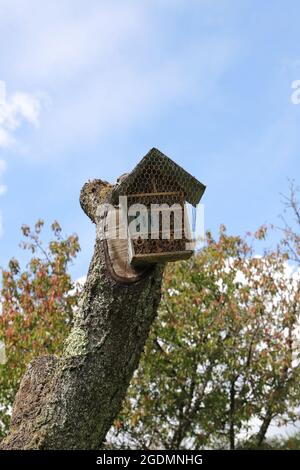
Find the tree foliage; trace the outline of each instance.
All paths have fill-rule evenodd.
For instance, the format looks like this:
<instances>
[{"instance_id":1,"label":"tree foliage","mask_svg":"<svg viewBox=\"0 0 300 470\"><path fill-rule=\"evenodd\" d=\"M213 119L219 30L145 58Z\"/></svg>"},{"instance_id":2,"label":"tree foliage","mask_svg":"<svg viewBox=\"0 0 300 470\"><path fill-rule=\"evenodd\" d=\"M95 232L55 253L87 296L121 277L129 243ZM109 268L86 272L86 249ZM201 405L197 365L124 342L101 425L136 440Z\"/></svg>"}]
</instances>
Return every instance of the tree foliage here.
<instances>
[{"instance_id":1,"label":"tree foliage","mask_svg":"<svg viewBox=\"0 0 300 470\"><path fill-rule=\"evenodd\" d=\"M269 439L264 443L262 447L267 450L300 450L300 434L298 431L297 433L287 436L280 436Z\"/></svg>"},{"instance_id":2,"label":"tree foliage","mask_svg":"<svg viewBox=\"0 0 300 470\"><path fill-rule=\"evenodd\" d=\"M6 432L9 423L11 406L21 378L28 363L36 356L54 353L58 355L61 350L63 341L68 331L72 320L73 310L77 304L79 291L74 286L67 268L80 250L78 238L75 234L64 239L59 223L55 222L51 225L52 233L52 239L45 248L40 237L45 222L39 219L32 230L28 225L21 226L24 239L21 245L23 249L31 252L31 258L26 268L22 269L17 259L11 259L7 269L2 269L2 282L1 295L2 311L0 315L0 339L5 345L7 360L6 364L0 366L0 437Z\"/></svg>"},{"instance_id":3,"label":"tree foliage","mask_svg":"<svg viewBox=\"0 0 300 470\"><path fill-rule=\"evenodd\" d=\"M255 256L251 240L228 235L222 226L217 241L208 232L206 247L188 262L169 264L165 278L163 301L141 364L132 382L122 414L118 418L109 437L110 445L122 447L179 449L186 448L220 447L233 449L240 445L261 446L271 423L283 424L297 419L296 407L300 405L299 373L300 369L300 352L298 338L300 287L298 278L287 273L288 254L280 247L274 251L266 251L262 257ZM267 228L263 227L254 235L254 240L264 240Z\"/></svg>"}]
</instances>

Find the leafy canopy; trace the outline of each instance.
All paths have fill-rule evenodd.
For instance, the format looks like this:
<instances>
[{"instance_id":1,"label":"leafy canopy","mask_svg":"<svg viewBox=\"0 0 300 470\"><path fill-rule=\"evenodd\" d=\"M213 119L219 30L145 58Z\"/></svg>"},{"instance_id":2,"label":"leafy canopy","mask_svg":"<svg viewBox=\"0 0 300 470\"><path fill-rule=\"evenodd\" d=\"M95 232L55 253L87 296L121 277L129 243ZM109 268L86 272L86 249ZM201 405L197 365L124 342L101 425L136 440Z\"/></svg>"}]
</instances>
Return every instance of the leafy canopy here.
<instances>
[{"instance_id":1,"label":"leafy canopy","mask_svg":"<svg viewBox=\"0 0 300 470\"><path fill-rule=\"evenodd\" d=\"M300 353L297 328L299 324L300 287L299 280L288 275L287 270L288 255L282 248L267 252L261 257L255 257L252 246L253 240L228 235L222 226L217 241L207 232L207 246L197 255L187 262L169 264L166 272L162 303L140 366L131 384L123 410L108 438L110 445L122 447L152 448L187 448L216 447L235 448L245 442L256 447L262 445L271 422L282 424L297 419L296 407L300 405L299 375L300 371ZM262 227L254 236L254 240L265 239L266 228ZM254 418L258 424L255 430L252 425Z\"/></svg>"},{"instance_id":2,"label":"leafy canopy","mask_svg":"<svg viewBox=\"0 0 300 470\"><path fill-rule=\"evenodd\" d=\"M7 360L6 364L0 366L0 437L7 431L9 423L11 407L21 378L28 363L37 356L51 353L59 354L62 348L63 341L70 327L74 308L77 304L79 292L74 286L68 271L68 267L80 249L77 235L63 237L60 225L56 221L51 225L52 239L45 248L40 238L44 224L43 220L38 220L33 229L26 225L22 226L23 240L21 244L22 248L31 252L31 258L26 268L22 269L17 259L11 259L7 269L2 269L2 282L1 295L2 311L0 315L0 339L5 345Z\"/></svg>"}]
</instances>

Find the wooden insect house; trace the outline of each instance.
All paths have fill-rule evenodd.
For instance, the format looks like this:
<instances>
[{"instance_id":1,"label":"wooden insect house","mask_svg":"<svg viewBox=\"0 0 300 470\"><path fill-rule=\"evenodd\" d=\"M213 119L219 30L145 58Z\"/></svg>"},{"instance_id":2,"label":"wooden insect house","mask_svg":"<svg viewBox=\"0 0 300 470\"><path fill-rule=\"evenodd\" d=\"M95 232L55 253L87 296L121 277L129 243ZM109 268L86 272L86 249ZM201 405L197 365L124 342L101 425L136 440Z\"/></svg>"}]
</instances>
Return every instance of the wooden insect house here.
<instances>
[{"instance_id":1,"label":"wooden insect house","mask_svg":"<svg viewBox=\"0 0 300 470\"><path fill-rule=\"evenodd\" d=\"M114 190L114 197L127 196L128 212L128 249L129 265L138 265L186 259L192 256L190 223L185 208L186 202L196 207L205 191L205 186L165 155L158 150L153 148L128 175L124 176ZM131 208L145 208L139 210L138 225L133 234L130 228L134 222Z\"/></svg>"}]
</instances>

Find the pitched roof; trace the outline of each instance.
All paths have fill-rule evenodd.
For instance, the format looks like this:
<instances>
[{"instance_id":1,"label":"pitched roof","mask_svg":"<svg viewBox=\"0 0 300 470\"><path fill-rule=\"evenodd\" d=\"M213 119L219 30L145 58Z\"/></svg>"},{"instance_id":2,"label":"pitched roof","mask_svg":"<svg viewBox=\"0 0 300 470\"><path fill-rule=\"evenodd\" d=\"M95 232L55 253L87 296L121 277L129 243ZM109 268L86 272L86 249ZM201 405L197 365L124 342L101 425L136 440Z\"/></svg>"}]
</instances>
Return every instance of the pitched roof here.
<instances>
[{"instance_id":1,"label":"pitched roof","mask_svg":"<svg viewBox=\"0 0 300 470\"><path fill-rule=\"evenodd\" d=\"M113 197L116 201L119 195L126 195L130 186L138 176L142 174L146 166L153 161L157 165L165 172L167 172L169 176L173 177L185 193L187 202L188 202L195 206L198 204L204 192L206 187L190 174L164 154L155 148L152 148L137 165L132 172L122 179L120 183L116 185L113 191Z\"/></svg>"}]
</instances>

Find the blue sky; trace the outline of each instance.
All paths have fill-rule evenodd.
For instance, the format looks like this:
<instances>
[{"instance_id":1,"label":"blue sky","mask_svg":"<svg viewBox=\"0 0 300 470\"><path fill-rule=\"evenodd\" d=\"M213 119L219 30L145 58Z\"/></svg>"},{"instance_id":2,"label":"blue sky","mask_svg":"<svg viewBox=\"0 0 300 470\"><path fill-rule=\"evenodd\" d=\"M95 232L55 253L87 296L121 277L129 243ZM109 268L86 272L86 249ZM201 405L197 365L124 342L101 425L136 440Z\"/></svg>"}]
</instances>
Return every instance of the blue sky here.
<instances>
[{"instance_id":1,"label":"blue sky","mask_svg":"<svg viewBox=\"0 0 300 470\"><path fill-rule=\"evenodd\" d=\"M294 178L300 185L300 106L291 103L292 83L300 78L300 5L298 1L256 0L88 0L0 0L0 100L6 104L0 108L0 265L4 266L12 255L20 257L18 246L20 235L19 228L22 223L33 224L40 216L49 223L56 219L62 224L65 233L78 232L83 249L72 271L75 277L85 274L91 256L94 238L93 226L81 210L78 201L80 188L88 178L100 178L114 182L119 175L131 169L150 148L157 147L184 167L208 187L205 196L205 225L215 232L220 223L224 223L230 232L242 234L266 222L278 222L278 215L282 210L280 192L288 193L287 177Z\"/></svg>"}]
</instances>

